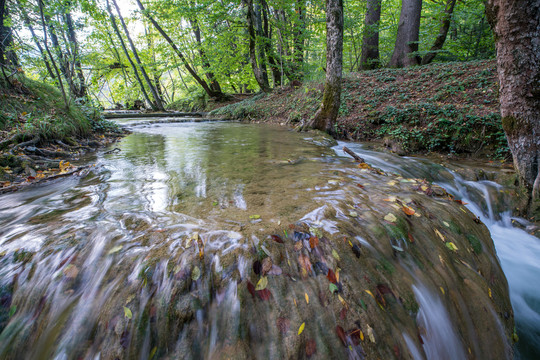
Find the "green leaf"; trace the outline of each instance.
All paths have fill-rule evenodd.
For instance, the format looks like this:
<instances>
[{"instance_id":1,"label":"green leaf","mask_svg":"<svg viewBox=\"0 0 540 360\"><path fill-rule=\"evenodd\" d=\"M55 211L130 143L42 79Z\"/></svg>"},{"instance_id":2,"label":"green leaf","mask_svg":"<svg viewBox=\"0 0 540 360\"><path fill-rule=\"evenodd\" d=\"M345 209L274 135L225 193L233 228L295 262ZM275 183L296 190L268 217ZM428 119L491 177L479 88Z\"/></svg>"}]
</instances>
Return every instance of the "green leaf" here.
<instances>
[{"instance_id":1,"label":"green leaf","mask_svg":"<svg viewBox=\"0 0 540 360\"><path fill-rule=\"evenodd\" d=\"M260 290L264 290L267 286L268 285L268 281L267 277L261 277L259 281L257 282L255 290L260 291Z\"/></svg>"},{"instance_id":2,"label":"green leaf","mask_svg":"<svg viewBox=\"0 0 540 360\"><path fill-rule=\"evenodd\" d=\"M17 306L16 305L12 305L10 308L9 313L9 318L10 318L15 314L17 310Z\"/></svg>"},{"instance_id":3,"label":"green leaf","mask_svg":"<svg viewBox=\"0 0 540 360\"><path fill-rule=\"evenodd\" d=\"M251 215L250 214L249 219L256 220L256 219L260 219L261 216L259 215Z\"/></svg>"},{"instance_id":4,"label":"green leaf","mask_svg":"<svg viewBox=\"0 0 540 360\"><path fill-rule=\"evenodd\" d=\"M195 266L192 271L191 276L191 277L193 281L197 281L200 277L201 275L201 271L199 267L197 266Z\"/></svg>"},{"instance_id":5,"label":"green leaf","mask_svg":"<svg viewBox=\"0 0 540 360\"><path fill-rule=\"evenodd\" d=\"M129 308L124 306L123 308L124 310L124 314L126 318L131 319L132 319L132 315L133 317L131 310Z\"/></svg>"},{"instance_id":6,"label":"green leaf","mask_svg":"<svg viewBox=\"0 0 540 360\"><path fill-rule=\"evenodd\" d=\"M446 244L445 244L447 248L453 251L457 251L458 249L454 243L452 242L446 242Z\"/></svg>"},{"instance_id":7,"label":"green leaf","mask_svg":"<svg viewBox=\"0 0 540 360\"><path fill-rule=\"evenodd\" d=\"M340 259L339 255L335 249L333 249L332 252L333 257L338 261L340 261Z\"/></svg>"},{"instance_id":8,"label":"green leaf","mask_svg":"<svg viewBox=\"0 0 540 360\"><path fill-rule=\"evenodd\" d=\"M338 291L338 288L334 283L330 283L329 285L329 289L331 293L334 293Z\"/></svg>"}]
</instances>

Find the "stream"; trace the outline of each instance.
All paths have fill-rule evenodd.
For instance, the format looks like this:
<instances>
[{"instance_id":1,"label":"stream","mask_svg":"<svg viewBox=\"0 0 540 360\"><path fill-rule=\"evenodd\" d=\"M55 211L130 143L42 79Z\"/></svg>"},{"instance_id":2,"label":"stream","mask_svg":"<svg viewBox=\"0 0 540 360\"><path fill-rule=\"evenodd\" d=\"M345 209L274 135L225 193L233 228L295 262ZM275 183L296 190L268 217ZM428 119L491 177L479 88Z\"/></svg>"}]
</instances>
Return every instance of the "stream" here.
<instances>
[{"instance_id":1,"label":"stream","mask_svg":"<svg viewBox=\"0 0 540 360\"><path fill-rule=\"evenodd\" d=\"M513 347L515 359L540 359L540 240L512 224L509 193L502 186L490 181L465 181L459 174L464 164L439 164L420 158L400 157L371 150L368 145L341 142L337 145L323 135L292 132L280 127L223 122L170 122L162 119L120 120L134 132L111 147L119 150L83 159L96 165L88 173L0 196L0 359L16 359L293 358L383 358L426 359L511 358L511 323L514 319L519 342ZM361 168L340 150L345 145L362 156L371 167ZM422 178L437 184L432 189ZM505 295L509 287L511 307ZM465 203L454 202L449 194Z\"/></svg>"}]
</instances>

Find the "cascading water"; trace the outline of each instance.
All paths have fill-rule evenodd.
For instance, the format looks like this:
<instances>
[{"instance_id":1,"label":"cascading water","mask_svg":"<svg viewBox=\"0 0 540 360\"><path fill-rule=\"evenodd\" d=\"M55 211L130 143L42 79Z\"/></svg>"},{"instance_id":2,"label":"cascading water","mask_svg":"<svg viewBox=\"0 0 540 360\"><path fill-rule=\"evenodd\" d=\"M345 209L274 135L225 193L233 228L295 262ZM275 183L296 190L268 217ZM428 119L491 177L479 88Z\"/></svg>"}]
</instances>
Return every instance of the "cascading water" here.
<instances>
[{"instance_id":1,"label":"cascading water","mask_svg":"<svg viewBox=\"0 0 540 360\"><path fill-rule=\"evenodd\" d=\"M70 178L0 197L0 357L8 359L30 358L81 359L110 358L303 358L308 357L393 358L456 358L465 353L508 358L508 325L511 321L506 281L494 256L484 227L473 222L472 213L444 197L428 196L418 189L421 183L404 177L434 179L465 198L482 199L487 188L491 197L499 189L489 183L466 183L439 166L354 148L372 165L404 176L386 175L375 169L360 169L349 160L336 155L324 137L311 138L279 128L226 123L180 124L149 122L116 145L121 151L97 157L96 165L87 176ZM493 224L483 218L495 238L497 224L505 231L514 231L500 221L498 208L471 203L468 208L477 214L493 213ZM483 253L471 254L463 230L473 232L485 246ZM519 332L524 323L513 293ZM415 215L404 214L401 201L415 208ZM527 296L522 295L525 304L532 305Z\"/></svg>"},{"instance_id":2,"label":"cascading water","mask_svg":"<svg viewBox=\"0 0 540 360\"><path fill-rule=\"evenodd\" d=\"M343 142L334 148L337 153L346 156L340 149L345 145L365 157L367 162L386 171L393 172L409 177L422 178L435 182L446 189L450 193L467 203L466 207L481 219L484 224L488 227L495 245L497 254L509 284L511 301L515 314L517 333L520 339L517 345L516 357L524 359L535 359L540 358L540 287L536 286L540 278L540 239L513 225L513 219L508 208L511 202L502 186L492 181L471 181L465 180L449 166L449 168L434 164L431 161L408 157L400 157L389 154L385 154L367 149L365 145ZM516 219L522 222L527 223L522 219Z\"/></svg>"}]
</instances>

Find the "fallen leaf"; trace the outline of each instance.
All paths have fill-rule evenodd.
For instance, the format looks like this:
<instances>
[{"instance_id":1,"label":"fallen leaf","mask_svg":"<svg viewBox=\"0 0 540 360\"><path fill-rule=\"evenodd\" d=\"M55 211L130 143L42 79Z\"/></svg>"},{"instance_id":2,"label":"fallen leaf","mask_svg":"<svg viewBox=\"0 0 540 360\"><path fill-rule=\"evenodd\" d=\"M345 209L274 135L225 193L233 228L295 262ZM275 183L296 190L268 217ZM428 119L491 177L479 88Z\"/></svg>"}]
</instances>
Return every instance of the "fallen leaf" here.
<instances>
[{"instance_id":1,"label":"fallen leaf","mask_svg":"<svg viewBox=\"0 0 540 360\"><path fill-rule=\"evenodd\" d=\"M271 235L271 238L276 242L280 243L284 243L283 239L280 236L276 235Z\"/></svg>"},{"instance_id":2,"label":"fallen leaf","mask_svg":"<svg viewBox=\"0 0 540 360\"><path fill-rule=\"evenodd\" d=\"M339 255L335 249L333 249L332 252L333 257L338 261L340 261L340 259Z\"/></svg>"},{"instance_id":3,"label":"fallen leaf","mask_svg":"<svg viewBox=\"0 0 540 360\"><path fill-rule=\"evenodd\" d=\"M371 167L366 163L363 162L358 164L358 168L364 169L368 169Z\"/></svg>"},{"instance_id":4,"label":"fallen leaf","mask_svg":"<svg viewBox=\"0 0 540 360\"><path fill-rule=\"evenodd\" d=\"M298 258L298 261L301 267L301 274L304 279L308 276L312 269L311 263L308 255L300 254Z\"/></svg>"},{"instance_id":5,"label":"fallen leaf","mask_svg":"<svg viewBox=\"0 0 540 360\"><path fill-rule=\"evenodd\" d=\"M444 236L436 229L434 229L435 232L444 243L446 240Z\"/></svg>"},{"instance_id":6,"label":"fallen leaf","mask_svg":"<svg viewBox=\"0 0 540 360\"><path fill-rule=\"evenodd\" d=\"M199 267L197 266L195 266L192 271L191 275L191 279L194 281L196 281L200 278L201 274L201 271Z\"/></svg>"},{"instance_id":7,"label":"fallen leaf","mask_svg":"<svg viewBox=\"0 0 540 360\"><path fill-rule=\"evenodd\" d=\"M491 288L488 288L488 294L491 299L492 297L492 293Z\"/></svg>"},{"instance_id":8,"label":"fallen leaf","mask_svg":"<svg viewBox=\"0 0 540 360\"><path fill-rule=\"evenodd\" d=\"M367 333L368 337L372 343L376 343L374 335L373 330L368 324L367 326Z\"/></svg>"},{"instance_id":9,"label":"fallen leaf","mask_svg":"<svg viewBox=\"0 0 540 360\"><path fill-rule=\"evenodd\" d=\"M254 299L256 295L256 292L255 287L248 279L247 284L247 288L250 293Z\"/></svg>"},{"instance_id":10,"label":"fallen leaf","mask_svg":"<svg viewBox=\"0 0 540 360\"><path fill-rule=\"evenodd\" d=\"M329 285L329 289L332 294L336 292L338 292L338 288L335 284L331 283Z\"/></svg>"},{"instance_id":11,"label":"fallen leaf","mask_svg":"<svg viewBox=\"0 0 540 360\"><path fill-rule=\"evenodd\" d=\"M339 338L344 346L347 346L347 342L346 335L344 330L341 326L337 325L336 328L336 332Z\"/></svg>"},{"instance_id":12,"label":"fallen leaf","mask_svg":"<svg viewBox=\"0 0 540 360\"><path fill-rule=\"evenodd\" d=\"M307 304L309 304L309 297L307 293L305 293L305 299Z\"/></svg>"},{"instance_id":13,"label":"fallen leaf","mask_svg":"<svg viewBox=\"0 0 540 360\"><path fill-rule=\"evenodd\" d=\"M264 289L256 292L258 296L259 296L261 300L265 301L271 299L272 295L270 291L268 289Z\"/></svg>"},{"instance_id":14,"label":"fallen leaf","mask_svg":"<svg viewBox=\"0 0 540 360\"><path fill-rule=\"evenodd\" d=\"M259 215L251 215L250 214L249 219L254 220L260 219L261 216Z\"/></svg>"},{"instance_id":15,"label":"fallen leaf","mask_svg":"<svg viewBox=\"0 0 540 360\"><path fill-rule=\"evenodd\" d=\"M64 275L68 278L73 279L77 277L79 271L77 267L71 264L70 264L64 268L63 271Z\"/></svg>"},{"instance_id":16,"label":"fallen leaf","mask_svg":"<svg viewBox=\"0 0 540 360\"><path fill-rule=\"evenodd\" d=\"M299 241L295 243L294 248L295 251L300 251L303 247L303 241Z\"/></svg>"},{"instance_id":17,"label":"fallen leaf","mask_svg":"<svg viewBox=\"0 0 540 360\"><path fill-rule=\"evenodd\" d=\"M349 214L350 217L358 217L358 213L355 211L350 211Z\"/></svg>"},{"instance_id":18,"label":"fallen leaf","mask_svg":"<svg viewBox=\"0 0 540 360\"><path fill-rule=\"evenodd\" d=\"M125 317L129 319L132 319L132 314L131 310L127 307L124 306L123 308Z\"/></svg>"},{"instance_id":19,"label":"fallen leaf","mask_svg":"<svg viewBox=\"0 0 540 360\"><path fill-rule=\"evenodd\" d=\"M345 308L348 308L348 306L344 299L338 294L338 298L339 300Z\"/></svg>"},{"instance_id":20,"label":"fallen leaf","mask_svg":"<svg viewBox=\"0 0 540 360\"><path fill-rule=\"evenodd\" d=\"M256 275L260 275L262 271L262 263L258 260L256 260L253 264L252 269L253 267L253 270Z\"/></svg>"},{"instance_id":21,"label":"fallen leaf","mask_svg":"<svg viewBox=\"0 0 540 360\"><path fill-rule=\"evenodd\" d=\"M384 221L385 220L389 222L392 222L393 223L397 221L397 220L396 216L391 213L389 213L384 217Z\"/></svg>"},{"instance_id":22,"label":"fallen leaf","mask_svg":"<svg viewBox=\"0 0 540 360\"><path fill-rule=\"evenodd\" d=\"M110 250L109 250L108 254L112 254L117 252L122 249L123 246L122 245L118 245L114 247Z\"/></svg>"},{"instance_id":23,"label":"fallen leaf","mask_svg":"<svg viewBox=\"0 0 540 360\"><path fill-rule=\"evenodd\" d=\"M264 289L266 288L268 284L268 280L266 276L262 276L264 277L261 277L259 281L258 281L256 285L255 290L259 291Z\"/></svg>"},{"instance_id":24,"label":"fallen leaf","mask_svg":"<svg viewBox=\"0 0 540 360\"><path fill-rule=\"evenodd\" d=\"M452 242L446 242L446 244L445 244L447 248L453 251L457 251L458 249L454 243Z\"/></svg>"},{"instance_id":25,"label":"fallen leaf","mask_svg":"<svg viewBox=\"0 0 540 360\"><path fill-rule=\"evenodd\" d=\"M375 297L371 291L369 290L365 290L366 294L367 293L375 299Z\"/></svg>"},{"instance_id":26,"label":"fallen leaf","mask_svg":"<svg viewBox=\"0 0 540 360\"><path fill-rule=\"evenodd\" d=\"M405 214L409 216L410 216L415 214L415 210L410 207L406 206L403 206L402 209Z\"/></svg>"},{"instance_id":27,"label":"fallen leaf","mask_svg":"<svg viewBox=\"0 0 540 360\"><path fill-rule=\"evenodd\" d=\"M319 242L319 241L318 237L314 236L315 237L310 237L309 241L310 245L310 248L313 249L317 246L318 246Z\"/></svg>"},{"instance_id":28,"label":"fallen leaf","mask_svg":"<svg viewBox=\"0 0 540 360\"><path fill-rule=\"evenodd\" d=\"M290 320L286 318L281 317L276 320L276 324L278 328L279 331L283 334L287 333L290 328Z\"/></svg>"},{"instance_id":29,"label":"fallen leaf","mask_svg":"<svg viewBox=\"0 0 540 360\"><path fill-rule=\"evenodd\" d=\"M453 200L456 202L462 205L466 205L469 204L461 200Z\"/></svg>"},{"instance_id":30,"label":"fallen leaf","mask_svg":"<svg viewBox=\"0 0 540 360\"><path fill-rule=\"evenodd\" d=\"M306 343L306 356L309 357L310 357L316 353L316 341L313 339L309 339Z\"/></svg>"},{"instance_id":31,"label":"fallen leaf","mask_svg":"<svg viewBox=\"0 0 540 360\"><path fill-rule=\"evenodd\" d=\"M282 274L282 270L279 266L275 265L272 265L272 267L268 273L266 274L271 275L280 275Z\"/></svg>"},{"instance_id":32,"label":"fallen leaf","mask_svg":"<svg viewBox=\"0 0 540 360\"><path fill-rule=\"evenodd\" d=\"M335 274L333 270L331 269L329 269L328 272L327 277L330 282L334 284L337 282L337 279Z\"/></svg>"},{"instance_id":33,"label":"fallen leaf","mask_svg":"<svg viewBox=\"0 0 540 360\"><path fill-rule=\"evenodd\" d=\"M268 273L271 269L273 264L272 265L272 261L270 257L267 257L263 259L262 264L262 274L264 275Z\"/></svg>"},{"instance_id":34,"label":"fallen leaf","mask_svg":"<svg viewBox=\"0 0 540 360\"><path fill-rule=\"evenodd\" d=\"M415 241L411 233L408 233L408 238L411 243L415 243Z\"/></svg>"},{"instance_id":35,"label":"fallen leaf","mask_svg":"<svg viewBox=\"0 0 540 360\"><path fill-rule=\"evenodd\" d=\"M305 322L303 322L300 326L298 331L298 335L300 335L304 330L305 326Z\"/></svg>"}]
</instances>

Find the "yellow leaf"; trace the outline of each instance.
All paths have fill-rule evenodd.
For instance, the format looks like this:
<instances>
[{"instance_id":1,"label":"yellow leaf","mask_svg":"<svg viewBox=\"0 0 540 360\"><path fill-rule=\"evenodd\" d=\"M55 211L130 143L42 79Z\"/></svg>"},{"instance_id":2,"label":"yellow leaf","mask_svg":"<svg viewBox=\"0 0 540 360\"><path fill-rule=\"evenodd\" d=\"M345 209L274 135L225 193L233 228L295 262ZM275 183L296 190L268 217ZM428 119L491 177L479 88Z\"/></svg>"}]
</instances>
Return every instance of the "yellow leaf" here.
<instances>
[{"instance_id":1,"label":"yellow leaf","mask_svg":"<svg viewBox=\"0 0 540 360\"><path fill-rule=\"evenodd\" d=\"M491 288L488 288L488 294L491 299L492 297L492 293Z\"/></svg>"},{"instance_id":2,"label":"yellow leaf","mask_svg":"<svg viewBox=\"0 0 540 360\"><path fill-rule=\"evenodd\" d=\"M333 257L338 261L340 261L340 259L339 255L335 249L333 249L332 252Z\"/></svg>"},{"instance_id":3,"label":"yellow leaf","mask_svg":"<svg viewBox=\"0 0 540 360\"><path fill-rule=\"evenodd\" d=\"M338 294L338 298L339 300L345 308L348 308L348 306L344 299Z\"/></svg>"},{"instance_id":4,"label":"yellow leaf","mask_svg":"<svg viewBox=\"0 0 540 360\"><path fill-rule=\"evenodd\" d=\"M353 248L353 245L350 240L348 242L351 248L352 246Z\"/></svg>"},{"instance_id":5,"label":"yellow leaf","mask_svg":"<svg viewBox=\"0 0 540 360\"><path fill-rule=\"evenodd\" d=\"M307 293L305 293L305 299L307 304L309 304L309 297Z\"/></svg>"},{"instance_id":6,"label":"yellow leaf","mask_svg":"<svg viewBox=\"0 0 540 360\"><path fill-rule=\"evenodd\" d=\"M362 331L360 331L360 337L361 341L364 341L364 335Z\"/></svg>"},{"instance_id":7,"label":"yellow leaf","mask_svg":"<svg viewBox=\"0 0 540 360\"><path fill-rule=\"evenodd\" d=\"M388 202L396 202L397 200L398 199L394 196L390 196L389 198L383 199L383 201Z\"/></svg>"},{"instance_id":8,"label":"yellow leaf","mask_svg":"<svg viewBox=\"0 0 540 360\"><path fill-rule=\"evenodd\" d=\"M367 290L364 291L367 293L375 299L375 298L371 291Z\"/></svg>"},{"instance_id":9,"label":"yellow leaf","mask_svg":"<svg viewBox=\"0 0 540 360\"><path fill-rule=\"evenodd\" d=\"M296 299L293 299L293 301L295 305L296 307L297 305Z\"/></svg>"},{"instance_id":10,"label":"yellow leaf","mask_svg":"<svg viewBox=\"0 0 540 360\"><path fill-rule=\"evenodd\" d=\"M387 185L392 186L394 186L398 183L396 181L392 180L393 181L389 181L387 184Z\"/></svg>"},{"instance_id":11,"label":"yellow leaf","mask_svg":"<svg viewBox=\"0 0 540 360\"><path fill-rule=\"evenodd\" d=\"M389 221L387 222L391 222L393 223L397 221L397 218L392 213L388 213L384 218L384 220Z\"/></svg>"},{"instance_id":12,"label":"yellow leaf","mask_svg":"<svg viewBox=\"0 0 540 360\"><path fill-rule=\"evenodd\" d=\"M458 249L456 245L452 242L446 242L446 244L445 244L447 248L453 251L457 251Z\"/></svg>"},{"instance_id":13,"label":"yellow leaf","mask_svg":"<svg viewBox=\"0 0 540 360\"><path fill-rule=\"evenodd\" d=\"M268 281L267 277L261 277L261 279L257 282L255 290L260 291L258 290L263 290L267 287Z\"/></svg>"},{"instance_id":14,"label":"yellow leaf","mask_svg":"<svg viewBox=\"0 0 540 360\"><path fill-rule=\"evenodd\" d=\"M372 343L376 343L374 335L373 330L368 324L367 326L367 333L369 338Z\"/></svg>"},{"instance_id":15,"label":"yellow leaf","mask_svg":"<svg viewBox=\"0 0 540 360\"><path fill-rule=\"evenodd\" d=\"M444 236L436 229L435 228L435 233L439 236L442 241L445 242L446 240Z\"/></svg>"},{"instance_id":16,"label":"yellow leaf","mask_svg":"<svg viewBox=\"0 0 540 360\"><path fill-rule=\"evenodd\" d=\"M402 209L405 214L408 215L413 215L415 214L415 210L410 207L404 205Z\"/></svg>"},{"instance_id":17,"label":"yellow leaf","mask_svg":"<svg viewBox=\"0 0 540 360\"><path fill-rule=\"evenodd\" d=\"M445 295L445 291L444 291L443 287L440 287L440 290L443 295Z\"/></svg>"},{"instance_id":18,"label":"yellow leaf","mask_svg":"<svg viewBox=\"0 0 540 360\"><path fill-rule=\"evenodd\" d=\"M124 306L123 309L124 309L124 313L126 318L131 319L132 317L132 313L130 309Z\"/></svg>"},{"instance_id":19,"label":"yellow leaf","mask_svg":"<svg viewBox=\"0 0 540 360\"><path fill-rule=\"evenodd\" d=\"M305 327L305 323L306 322L302 323L300 327L299 326L298 335L300 335L302 333Z\"/></svg>"}]
</instances>

